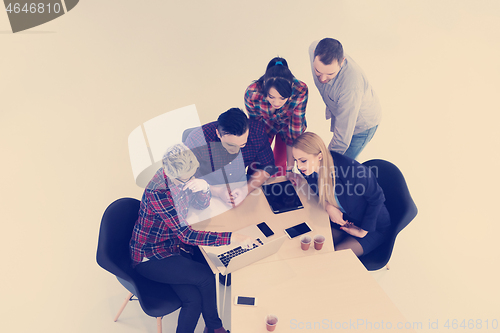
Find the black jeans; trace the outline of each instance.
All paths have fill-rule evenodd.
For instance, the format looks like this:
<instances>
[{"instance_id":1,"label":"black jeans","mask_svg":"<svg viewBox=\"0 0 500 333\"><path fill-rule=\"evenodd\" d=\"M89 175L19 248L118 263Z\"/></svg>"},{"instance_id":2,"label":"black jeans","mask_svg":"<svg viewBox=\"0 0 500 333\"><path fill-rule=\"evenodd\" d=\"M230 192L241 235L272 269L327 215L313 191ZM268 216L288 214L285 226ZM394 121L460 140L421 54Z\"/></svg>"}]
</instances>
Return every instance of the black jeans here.
<instances>
[{"instance_id":1,"label":"black jeans","mask_svg":"<svg viewBox=\"0 0 500 333\"><path fill-rule=\"evenodd\" d=\"M165 283L170 285L182 301L182 305L178 320L177 333L193 333L197 324L200 314L202 314L207 328L211 330L222 327L222 322L217 313L216 289L215 276L207 264L193 260L191 256L181 251L182 255L171 256L160 260L154 259L139 264L136 268L137 272L147 278L161 283Z\"/></svg>"}]
</instances>

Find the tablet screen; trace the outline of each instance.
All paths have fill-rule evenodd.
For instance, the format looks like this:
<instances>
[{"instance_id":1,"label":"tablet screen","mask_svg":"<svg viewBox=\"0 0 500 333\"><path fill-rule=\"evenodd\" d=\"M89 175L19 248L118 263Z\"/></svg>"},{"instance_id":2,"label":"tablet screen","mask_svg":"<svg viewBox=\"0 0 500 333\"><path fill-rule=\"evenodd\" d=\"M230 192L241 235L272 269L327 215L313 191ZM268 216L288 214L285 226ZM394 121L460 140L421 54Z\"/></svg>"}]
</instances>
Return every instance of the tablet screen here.
<instances>
[{"instance_id":1,"label":"tablet screen","mask_svg":"<svg viewBox=\"0 0 500 333\"><path fill-rule=\"evenodd\" d=\"M294 187L288 179L287 181L276 183L263 185L262 188L268 202L273 212L276 214L303 208L303 206L298 196Z\"/></svg>"}]
</instances>

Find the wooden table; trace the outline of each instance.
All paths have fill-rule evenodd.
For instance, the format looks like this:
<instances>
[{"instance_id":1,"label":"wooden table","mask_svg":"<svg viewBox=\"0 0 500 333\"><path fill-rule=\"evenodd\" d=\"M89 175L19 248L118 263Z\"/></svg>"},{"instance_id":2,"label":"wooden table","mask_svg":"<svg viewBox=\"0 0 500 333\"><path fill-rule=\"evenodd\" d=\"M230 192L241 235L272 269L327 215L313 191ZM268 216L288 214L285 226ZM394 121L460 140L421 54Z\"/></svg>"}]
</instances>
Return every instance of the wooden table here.
<instances>
[{"instance_id":1,"label":"wooden table","mask_svg":"<svg viewBox=\"0 0 500 333\"><path fill-rule=\"evenodd\" d=\"M279 214L273 213L264 195L260 189L253 191L237 208L230 208L218 199L212 198L210 207L203 211L191 210L187 220L191 223L192 228L198 230L223 231L235 231L242 228L265 221L275 234L268 239L284 236L284 229L306 221L313 230L307 234L313 237L318 234L325 236L325 242L322 251L334 252L333 243L328 215L318 204L316 195L308 195L308 188L307 183L304 191L297 191L304 207L305 208ZM277 253L260 261L264 262L277 261L292 258L317 255L319 252L313 250L305 252L300 249L300 236L290 240L288 238ZM283 181L286 177L276 177L267 182L274 182ZM212 266L215 274L216 268Z\"/></svg>"},{"instance_id":2,"label":"wooden table","mask_svg":"<svg viewBox=\"0 0 500 333\"><path fill-rule=\"evenodd\" d=\"M216 231L233 231L265 221L276 234L270 237L278 237L283 235L284 229L305 221L314 229L308 235L322 234L326 239L322 250L316 251L312 245L307 252L300 249L300 237L286 241L277 253L242 269L232 273L231 298L231 332L240 333L250 333L267 332L264 321L267 314L275 314L280 318L275 332L309 332L313 331L330 332L372 332L391 331L416 332L411 329L405 329L406 320L351 250L334 252L333 243L328 215L317 203L317 195L310 195L307 185L297 192L305 208L276 215L272 212L263 193L258 190L251 193L239 207L231 208L213 197L210 207L202 211L191 210L188 220L194 229ZM259 302L257 307L234 306L234 296L255 296ZM271 178L270 182L283 181L283 177ZM219 272L212 266L214 273ZM402 325L402 330L396 328Z\"/></svg>"},{"instance_id":3,"label":"wooden table","mask_svg":"<svg viewBox=\"0 0 500 333\"><path fill-rule=\"evenodd\" d=\"M270 262L259 262L232 273L232 298L239 296L251 296L257 298L257 306L253 307L235 305L231 301L231 332L244 333L267 332L265 325L265 318L269 313L279 317L275 332L309 332L313 331L328 332L374 332L389 331L416 332L411 329L405 329L409 324L382 289L359 261L352 251L348 250L333 252L320 250L315 255Z\"/></svg>"}]
</instances>

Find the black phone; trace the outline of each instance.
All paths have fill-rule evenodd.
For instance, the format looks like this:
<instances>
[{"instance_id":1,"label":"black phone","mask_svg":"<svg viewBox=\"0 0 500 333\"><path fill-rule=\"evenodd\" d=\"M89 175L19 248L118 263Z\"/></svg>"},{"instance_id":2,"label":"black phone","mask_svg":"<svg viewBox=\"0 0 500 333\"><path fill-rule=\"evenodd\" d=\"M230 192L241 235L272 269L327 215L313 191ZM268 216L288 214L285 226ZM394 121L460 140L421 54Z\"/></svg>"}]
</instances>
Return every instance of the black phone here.
<instances>
[{"instance_id":1,"label":"black phone","mask_svg":"<svg viewBox=\"0 0 500 333\"><path fill-rule=\"evenodd\" d=\"M236 296L235 299L235 305L242 305L251 306L255 306L257 305L257 301L255 297Z\"/></svg>"},{"instance_id":2,"label":"black phone","mask_svg":"<svg viewBox=\"0 0 500 333\"><path fill-rule=\"evenodd\" d=\"M289 228L285 229L285 232L288 236L291 239L311 231L312 230L309 225L305 222L302 223Z\"/></svg>"},{"instance_id":3,"label":"black phone","mask_svg":"<svg viewBox=\"0 0 500 333\"><path fill-rule=\"evenodd\" d=\"M274 235L274 233L270 228L265 222L261 222L263 223L259 223L257 226L260 230L266 237L270 237L270 236Z\"/></svg>"}]
</instances>

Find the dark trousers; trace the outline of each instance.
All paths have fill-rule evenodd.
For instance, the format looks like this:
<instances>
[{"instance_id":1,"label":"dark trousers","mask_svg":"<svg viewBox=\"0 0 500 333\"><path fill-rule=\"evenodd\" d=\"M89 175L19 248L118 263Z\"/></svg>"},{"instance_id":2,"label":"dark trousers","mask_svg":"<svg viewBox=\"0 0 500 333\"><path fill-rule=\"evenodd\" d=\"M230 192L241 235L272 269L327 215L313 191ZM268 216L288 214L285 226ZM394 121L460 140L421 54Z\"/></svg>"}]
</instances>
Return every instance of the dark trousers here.
<instances>
[{"instance_id":1,"label":"dark trousers","mask_svg":"<svg viewBox=\"0 0 500 333\"><path fill-rule=\"evenodd\" d=\"M168 257L160 260L154 259L139 264L136 268L138 273L151 280L170 285L182 301L182 305L178 320L177 333L193 333L197 324L200 314L202 314L207 328L211 330L222 327L222 322L217 313L216 288L215 276L207 264L192 260L191 255L184 254Z\"/></svg>"}]
</instances>

